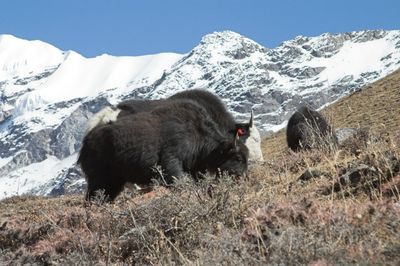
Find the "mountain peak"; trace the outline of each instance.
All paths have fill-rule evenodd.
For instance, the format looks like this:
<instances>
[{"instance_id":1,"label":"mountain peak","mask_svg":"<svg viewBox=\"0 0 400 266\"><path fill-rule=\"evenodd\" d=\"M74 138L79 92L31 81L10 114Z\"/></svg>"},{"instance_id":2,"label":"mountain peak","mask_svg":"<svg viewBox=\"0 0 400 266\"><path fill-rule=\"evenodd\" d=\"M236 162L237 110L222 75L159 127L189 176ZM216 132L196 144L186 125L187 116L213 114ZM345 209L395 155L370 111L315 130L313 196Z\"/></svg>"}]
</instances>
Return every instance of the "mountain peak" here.
<instances>
[{"instance_id":1,"label":"mountain peak","mask_svg":"<svg viewBox=\"0 0 400 266\"><path fill-rule=\"evenodd\" d=\"M246 57L255 52L260 52L262 53L268 50L256 42L237 33L232 31L220 31L205 35L202 39L198 46L195 47L192 51L192 53L197 54L202 57L203 56L210 58L211 57L227 57L233 59L242 59Z\"/></svg>"},{"instance_id":2,"label":"mountain peak","mask_svg":"<svg viewBox=\"0 0 400 266\"><path fill-rule=\"evenodd\" d=\"M0 43L8 41L17 40L18 40L18 38L12 35L8 34L0 34Z\"/></svg>"},{"instance_id":3,"label":"mountain peak","mask_svg":"<svg viewBox=\"0 0 400 266\"><path fill-rule=\"evenodd\" d=\"M223 41L227 41L238 40L244 38L243 36L238 33L228 30L224 30L226 31L217 31L206 35L202 37L201 43L213 43Z\"/></svg>"},{"instance_id":4,"label":"mountain peak","mask_svg":"<svg viewBox=\"0 0 400 266\"><path fill-rule=\"evenodd\" d=\"M59 49L52 45L48 43L44 42L40 40L29 40L17 37L13 35L9 34L0 34L0 47L11 46L16 45L18 49L22 47L25 48L29 46L38 47L43 47L47 49L55 49L59 51L61 51Z\"/></svg>"},{"instance_id":5,"label":"mountain peak","mask_svg":"<svg viewBox=\"0 0 400 266\"><path fill-rule=\"evenodd\" d=\"M224 31L220 31L211 33L206 35L201 39L200 46L210 45L217 46L223 46L227 45L228 47L234 44L238 44L263 47L261 45L254 41L238 33L231 31L228 30Z\"/></svg>"},{"instance_id":6,"label":"mountain peak","mask_svg":"<svg viewBox=\"0 0 400 266\"><path fill-rule=\"evenodd\" d=\"M13 43L25 43L34 42L21 38L15 36L10 34L0 34L0 45L5 45L5 44L9 45ZM36 42L40 42L42 41L37 41L36 39Z\"/></svg>"},{"instance_id":7,"label":"mountain peak","mask_svg":"<svg viewBox=\"0 0 400 266\"><path fill-rule=\"evenodd\" d=\"M11 76L19 74L37 73L50 66L54 67L60 64L64 58L63 52L57 48L47 43L38 40L30 41L18 38L12 35L5 34L0 36L0 73L4 76Z\"/></svg>"}]
</instances>

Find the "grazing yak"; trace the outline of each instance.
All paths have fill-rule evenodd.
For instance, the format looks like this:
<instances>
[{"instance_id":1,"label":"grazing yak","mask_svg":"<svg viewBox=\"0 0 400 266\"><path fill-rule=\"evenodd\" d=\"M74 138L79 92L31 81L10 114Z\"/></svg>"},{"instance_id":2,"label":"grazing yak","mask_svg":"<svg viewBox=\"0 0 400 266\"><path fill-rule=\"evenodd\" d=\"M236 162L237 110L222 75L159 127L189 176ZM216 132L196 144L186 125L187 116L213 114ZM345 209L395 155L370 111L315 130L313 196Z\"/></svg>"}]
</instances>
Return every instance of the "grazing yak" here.
<instances>
[{"instance_id":1,"label":"grazing yak","mask_svg":"<svg viewBox=\"0 0 400 266\"><path fill-rule=\"evenodd\" d=\"M294 151L298 151L303 149L322 148L331 148L337 146L337 139L335 134L325 118L317 111L305 106L301 106L290 118L288 122L286 133L287 141L288 146Z\"/></svg>"},{"instance_id":2,"label":"grazing yak","mask_svg":"<svg viewBox=\"0 0 400 266\"><path fill-rule=\"evenodd\" d=\"M231 175L238 176L247 173L248 157L248 149L242 142L236 141L236 137L221 131L219 125L211 118L209 112L195 100L181 99L168 102L150 111L127 115L109 123L96 126L84 137L78 161L86 177L88 185L86 199L90 200L97 190L104 190L107 200L112 201L121 192L125 183L130 182L138 184L149 184L152 178L156 178L160 173L154 170L156 166L160 166L164 180L168 183L172 182L174 177L180 177L185 173L189 173L196 178L198 173L210 172L211 173L226 172Z\"/></svg>"},{"instance_id":3,"label":"grazing yak","mask_svg":"<svg viewBox=\"0 0 400 266\"><path fill-rule=\"evenodd\" d=\"M210 116L219 127L222 130L230 133L234 136L238 133L241 141L245 143L249 150L249 161L253 162L264 161L263 155L261 149L261 139L260 134L254 123L254 116L252 111L249 123L236 123L232 115L226 110L225 106L218 96L205 90L194 89L180 92L166 99L152 100L127 100L120 103L115 107L106 107L95 115L88 121L88 125L86 130L86 134L91 130L98 125L106 124L131 114L144 112L148 112L169 102L182 99L189 99L195 101L206 109Z\"/></svg>"}]
</instances>

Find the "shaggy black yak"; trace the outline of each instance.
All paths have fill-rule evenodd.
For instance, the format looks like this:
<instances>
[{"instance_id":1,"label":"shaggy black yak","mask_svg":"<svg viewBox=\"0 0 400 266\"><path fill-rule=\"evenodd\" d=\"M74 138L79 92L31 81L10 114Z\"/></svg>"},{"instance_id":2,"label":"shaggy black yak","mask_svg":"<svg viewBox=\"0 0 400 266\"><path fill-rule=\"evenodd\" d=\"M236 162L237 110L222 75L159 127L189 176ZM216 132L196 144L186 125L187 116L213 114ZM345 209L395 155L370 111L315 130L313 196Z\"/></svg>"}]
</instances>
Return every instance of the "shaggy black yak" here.
<instances>
[{"instance_id":1,"label":"shaggy black yak","mask_svg":"<svg viewBox=\"0 0 400 266\"><path fill-rule=\"evenodd\" d=\"M84 138L78 161L86 177L88 184L86 199L92 198L97 190L104 190L106 196L112 201L122 190L126 181L138 184L149 184L152 178L157 178L159 174L154 168L159 166L163 174L163 179L168 183L172 182L173 177L179 177L186 173L196 177L198 173L205 172L215 173L219 170L228 174L238 176L246 173L248 162L248 149L242 142L237 141L236 137L221 130L218 124L210 117L210 113L202 106L195 101L184 99L171 101L148 112L127 115L107 124L99 125L90 130Z\"/></svg>"},{"instance_id":2,"label":"shaggy black yak","mask_svg":"<svg viewBox=\"0 0 400 266\"><path fill-rule=\"evenodd\" d=\"M89 120L86 132L88 132L98 125L106 124L131 114L145 112L149 112L155 108L160 107L172 101L183 99L189 99L196 102L205 108L209 115L219 127L221 131L229 132L233 137L238 133L241 141L249 148L249 161L264 161L261 149L261 139L260 134L254 123L254 117L252 111L250 121L247 123L236 123L232 115L227 110L224 104L217 95L214 94L205 90L195 89L192 90L187 90L177 93L166 99L152 100L127 100L120 103L115 107L107 107L96 114Z\"/></svg>"}]
</instances>

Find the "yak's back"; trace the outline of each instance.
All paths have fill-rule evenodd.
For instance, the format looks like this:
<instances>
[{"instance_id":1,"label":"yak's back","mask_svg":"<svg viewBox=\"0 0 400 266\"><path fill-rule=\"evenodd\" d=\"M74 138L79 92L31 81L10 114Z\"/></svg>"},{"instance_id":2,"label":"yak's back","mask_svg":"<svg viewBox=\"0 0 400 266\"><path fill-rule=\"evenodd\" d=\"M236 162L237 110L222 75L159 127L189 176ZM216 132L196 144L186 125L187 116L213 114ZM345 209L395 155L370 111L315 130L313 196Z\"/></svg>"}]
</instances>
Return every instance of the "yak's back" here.
<instances>
[{"instance_id":1,"label":"yak's back","mask_svg":"<svg viewBox=\"0 0 400 266\"><path fill-rule=\"evenodd\" d=\"M158 107L162 106L165 102L164 98L159 100L127 100L122 102L117 105L117 108L121 110L119 114L119 117L123 117L128 115L140 113L145 112L149 112L153 110Z\"/></svg>"},{"instance_id":2,"label":"yak's back","mask_svg":"<svg viewBox=\"0 0 400 266\"><path fill-rule=\"evenodd\" d=\"M185 130L189 133L198 135L200 137L202 136L222 139L226 136L221 129L219 124L215 121L208 110L204 106L193 100L184 98L186 99L176 99L167 101L162 105L149 112L158 117L162 124L162 129L168 133L174 130L169 127L179 127Z\"/></svg>"},{"instance_id":3,"label":"yak's back","mask_svg":"<svg viewBox=\"0 0 400 266\"><path fill-rule=\"evenodd\" d=\"M235 121L232 115L229 113L221 99L216 95L212 93L205 90L196 89L192 90L188 90L180 92L170 97L169 99L189 99L196 102L205 108L209 114L211 119L212 119L223 129L235 133Z\"/></svg>"}]
</instances>

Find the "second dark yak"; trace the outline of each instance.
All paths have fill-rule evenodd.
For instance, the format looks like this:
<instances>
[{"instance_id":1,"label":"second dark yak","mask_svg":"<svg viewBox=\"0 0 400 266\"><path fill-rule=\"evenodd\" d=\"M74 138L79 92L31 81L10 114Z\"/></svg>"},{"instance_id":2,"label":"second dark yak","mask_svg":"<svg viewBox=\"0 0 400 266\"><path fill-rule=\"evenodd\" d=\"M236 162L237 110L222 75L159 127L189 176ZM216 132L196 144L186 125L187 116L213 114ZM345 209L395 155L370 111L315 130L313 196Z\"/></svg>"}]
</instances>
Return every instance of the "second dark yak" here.
<instances>
[{"instance_id":1,"label":"second dark yak","mask_svg":"<svg viewBox=\"0 0 400 266\"><path fill-rule=\"evenodd\" d=\"M324 149L322 148L331 149L337 147L337 137L325 118L317 111L305 106L301 106L289 119L286 131L286 135L288 147L294 151L304 150L316 148Z\"/></svg>"}]
</instances>

